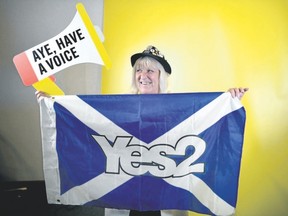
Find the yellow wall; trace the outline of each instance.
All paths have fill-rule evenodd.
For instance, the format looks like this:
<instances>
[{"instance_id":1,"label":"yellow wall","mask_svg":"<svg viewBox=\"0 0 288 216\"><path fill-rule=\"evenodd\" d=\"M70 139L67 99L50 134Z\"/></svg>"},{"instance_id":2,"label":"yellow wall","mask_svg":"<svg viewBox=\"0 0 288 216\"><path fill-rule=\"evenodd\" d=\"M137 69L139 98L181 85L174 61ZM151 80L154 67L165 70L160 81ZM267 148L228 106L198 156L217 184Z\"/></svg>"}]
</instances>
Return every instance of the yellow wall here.
<instances>
[{"instance_id":1,"label":"yellow wall","mask_svg":"<svg viewBox=\"0 0 288 216\"><path fill-rule=\"evenodd\" d=\"M288 116L288 0L282 0L161 0L147 0L143 1L125 0L104 0L104 23L105 47L112 61L112 67L109 71L103 70L102 93L126 93L129 88L131 71L130 57L133 53L144 50L147 45L155 45L165 56L172 66L172 75L170 79L172 92L225 91L230 87L249 87L250 89L242 100L247 112L247 119L236 215L240 216L269 215L286 215L288 211ZM199 215L192 212L190 215Z\"/></svg>"}]
</instances>

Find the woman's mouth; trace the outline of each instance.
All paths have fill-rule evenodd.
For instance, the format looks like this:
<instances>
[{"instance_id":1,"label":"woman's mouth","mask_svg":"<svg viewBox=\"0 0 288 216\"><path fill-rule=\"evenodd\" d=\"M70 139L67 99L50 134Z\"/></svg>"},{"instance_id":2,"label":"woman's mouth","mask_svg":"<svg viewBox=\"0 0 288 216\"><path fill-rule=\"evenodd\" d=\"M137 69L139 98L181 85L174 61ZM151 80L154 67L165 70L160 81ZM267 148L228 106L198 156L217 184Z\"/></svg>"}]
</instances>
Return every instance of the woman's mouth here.
<instances>
[{"instance_id":1,"label":"woman's mouth","mask_svg":"<svg viewBox=\"0 0 288 216\"><path fill-rule=\"evenodd\" d=\"M143 85L151 85L153 83L150 81L140 81L140 84Z\"/></svg>"}]
</instances>

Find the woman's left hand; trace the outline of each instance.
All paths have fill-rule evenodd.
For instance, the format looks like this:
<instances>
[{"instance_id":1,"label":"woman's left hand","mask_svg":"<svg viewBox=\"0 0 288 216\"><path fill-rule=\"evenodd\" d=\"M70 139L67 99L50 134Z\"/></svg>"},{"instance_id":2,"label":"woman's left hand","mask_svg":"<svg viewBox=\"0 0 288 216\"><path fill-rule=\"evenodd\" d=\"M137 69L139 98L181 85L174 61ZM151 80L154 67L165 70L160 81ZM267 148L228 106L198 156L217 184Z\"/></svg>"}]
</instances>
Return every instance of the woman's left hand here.
<instances>
[{"instance_id":1,"label":"woman's left hand","mask_svg":"<svg viewBox=\"0 0 288 216\"><path fill-rule=\"evenodd\" d=\"M246 92L250 89L248 88L231 88L227 91L231 93L231 96L234 97L232 98L237 97L240 101L243 96L244 96L245 92Z\"/></svg>"}]
</instances>

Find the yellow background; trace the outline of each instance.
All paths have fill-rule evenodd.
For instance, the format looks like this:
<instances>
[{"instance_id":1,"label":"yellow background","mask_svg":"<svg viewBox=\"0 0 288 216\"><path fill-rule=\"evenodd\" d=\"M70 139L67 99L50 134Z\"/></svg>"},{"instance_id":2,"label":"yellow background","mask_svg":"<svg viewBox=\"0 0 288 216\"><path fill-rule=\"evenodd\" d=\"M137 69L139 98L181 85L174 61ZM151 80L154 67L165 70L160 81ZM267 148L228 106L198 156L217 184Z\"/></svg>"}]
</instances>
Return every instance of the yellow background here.
<instances>
[{"instance_id":1,"label":"yellow background","mask_svg":"<svg viewBox=\"0 0 288 216\"><path fill-rule=\"evenodd\" d=\"M247 113L247 117L241 170L240 177L236 215L245 216L288 215L288 142L288 33L288 0L282 0L186 0L148 0L142 1L126 0L104 0L104 30L105 40L104 45L112 62L111 70L103 70L102 93L126 93L129 88L131 71L130 56L136 52L141 52L149 45L155 45L165 56L172 67L171 83L170 88L171 92L194 92L225 91L231 87L250 87L242 101ZM191 212L190 215L199 215Z\"/></svg>"}]
</instances>

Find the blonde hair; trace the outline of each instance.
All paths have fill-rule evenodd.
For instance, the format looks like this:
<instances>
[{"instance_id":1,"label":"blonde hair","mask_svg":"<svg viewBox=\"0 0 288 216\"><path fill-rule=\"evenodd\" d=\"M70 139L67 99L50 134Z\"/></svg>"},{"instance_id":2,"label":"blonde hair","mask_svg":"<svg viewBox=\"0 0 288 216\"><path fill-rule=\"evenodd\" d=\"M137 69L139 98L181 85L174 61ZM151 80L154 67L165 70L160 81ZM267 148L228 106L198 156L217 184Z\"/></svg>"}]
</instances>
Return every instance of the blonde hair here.
<instances>
[{"instance_id":1,"label":"blonde hair","mask_svg":"<svg viewBox=\"0 0 288 216\"><path fill-rule=\"evenodd\" d=\"M146 57L138 58L133 67L132 79L131 84L131 93L135 94L139 94L139 92L136 84L135 75L137 69L145 67L152 67L157 69L158 71L159 69L159 93L168 93L168 79L169 75L164 69L162 65L156 60L150 57Z\"/></svg>"}]
</instances>

